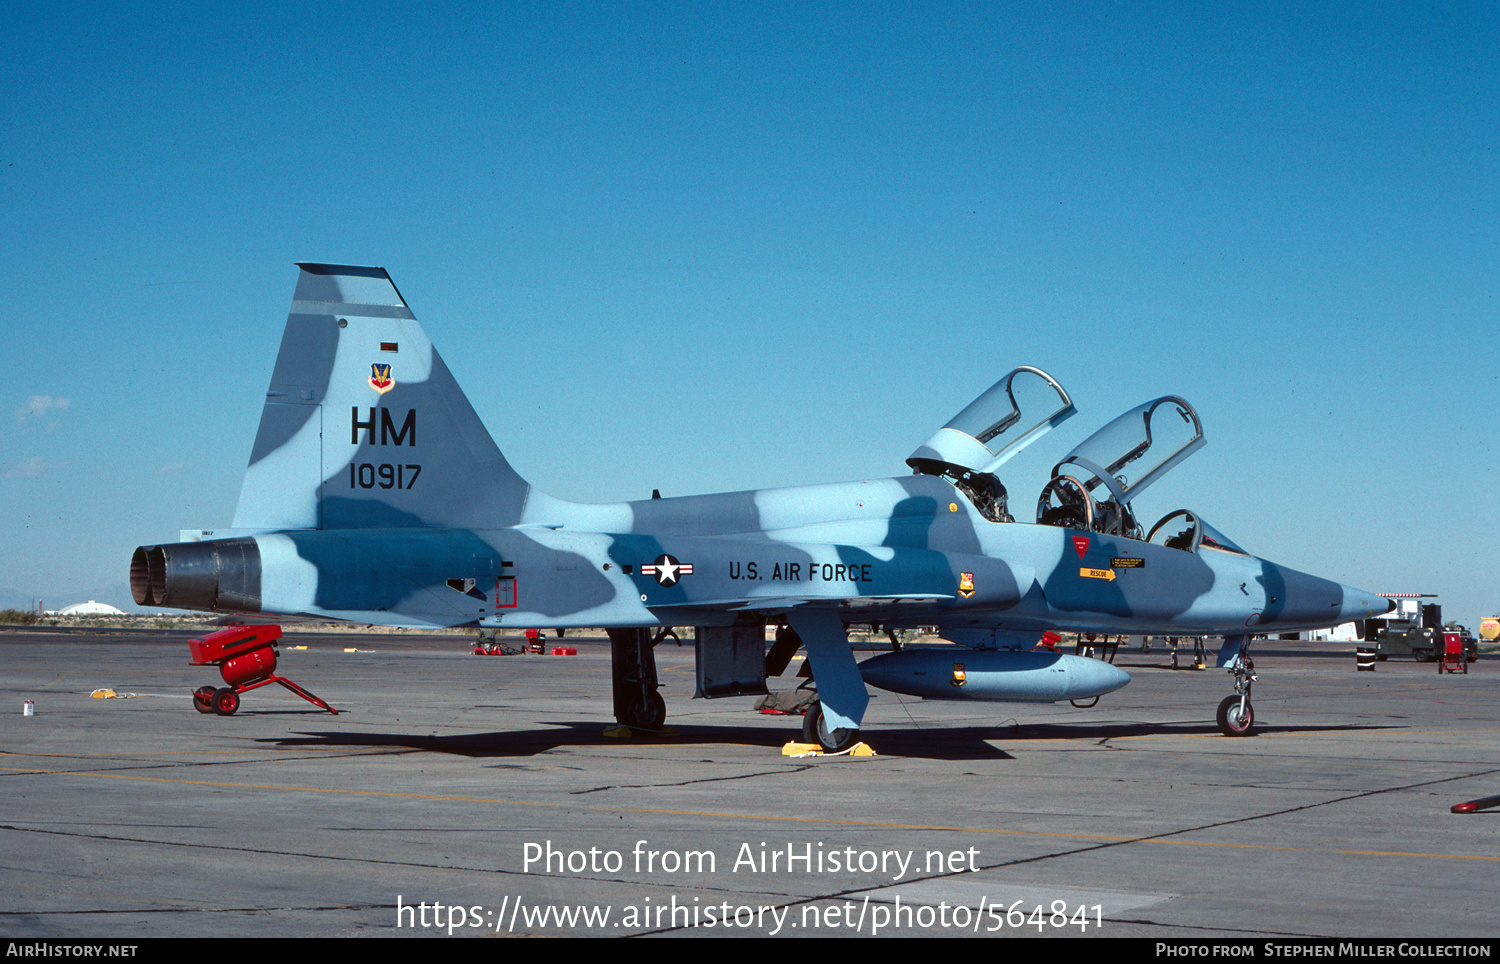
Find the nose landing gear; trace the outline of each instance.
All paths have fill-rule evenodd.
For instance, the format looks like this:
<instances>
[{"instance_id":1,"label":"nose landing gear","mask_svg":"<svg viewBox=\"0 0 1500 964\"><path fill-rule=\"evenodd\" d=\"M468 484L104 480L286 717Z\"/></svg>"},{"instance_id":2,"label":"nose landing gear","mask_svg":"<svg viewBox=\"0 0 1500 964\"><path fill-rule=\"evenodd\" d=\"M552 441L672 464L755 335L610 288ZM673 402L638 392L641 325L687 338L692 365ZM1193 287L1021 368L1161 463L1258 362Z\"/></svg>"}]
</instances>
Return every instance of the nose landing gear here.
<instances>
[{"instance_id":1,"label":"nose landing gear","mask_svg":"<svg viewBox=\"0 0 1500 964\"><path fill-rule=\"evenodd\" d=\"M1240 636L1237 656L1231 661L1231 670L1235 679L1235 693L1222 701L1219 705L1216 718L1219 729L1223 735L1231 737L1251 736L1255 721L1253 708L1250 701L1251 686L1255 679L1253 661L1249 655L1250 636Z\"/></svg>"}]
</instances>

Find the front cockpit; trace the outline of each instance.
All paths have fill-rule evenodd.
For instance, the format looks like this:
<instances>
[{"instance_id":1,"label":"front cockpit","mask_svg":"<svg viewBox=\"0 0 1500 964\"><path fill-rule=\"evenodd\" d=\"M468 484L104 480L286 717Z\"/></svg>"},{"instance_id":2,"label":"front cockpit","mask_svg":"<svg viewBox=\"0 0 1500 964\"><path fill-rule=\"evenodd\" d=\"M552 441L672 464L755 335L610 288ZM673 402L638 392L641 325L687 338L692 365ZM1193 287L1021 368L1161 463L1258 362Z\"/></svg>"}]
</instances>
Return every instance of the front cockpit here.
<instances>
[{"instance_id":1,"label":"front cockpit","mask_svg":"<svg viewBox=\"0 0 1500 964\"><path fill-rule=\"evenodd\" d=\"M1142 404L1119 416L1076 447L1053 468L1052 476L1041 492L1037 507L1037 522L1135 539L1145 536L1131 508L1132 499L1205 444L1201 423L1191 405L1179 396L1165 396Z\"/></svg>"}]
</instances>

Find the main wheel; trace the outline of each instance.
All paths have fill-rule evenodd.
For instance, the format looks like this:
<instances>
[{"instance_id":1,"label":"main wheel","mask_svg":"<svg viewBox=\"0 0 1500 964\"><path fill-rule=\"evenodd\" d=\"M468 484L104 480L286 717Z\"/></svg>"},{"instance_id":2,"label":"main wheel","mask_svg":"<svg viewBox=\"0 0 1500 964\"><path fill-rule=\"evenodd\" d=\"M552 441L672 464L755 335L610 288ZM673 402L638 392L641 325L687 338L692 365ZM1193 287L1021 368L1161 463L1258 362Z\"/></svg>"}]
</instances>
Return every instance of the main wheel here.
<instances>
[{"instance_id":1,"label":"main wheel","mask_svg":"<svg viewBox=\"0 0 1500 964\"><path fill-rule=\"evenodd\" d=\"M193 692L193 706L199 713L208 714L214 713L213 700L216 689L210 685L206 685Z\"/></svg>"},{"instance_id":2,"label":"main wheel","mask_svg":"<svg viewBox=\"0 0 1500 964\"><path fill-rule=\"evenodd\" d=\"M220 715L227 716L233 715L240 706L240 695L231 688L221 688L214 693L212 701L213 711Z\"/></svg>"},{"instance_id":3,"label":"main wheel","mask_svg":"<svg viewBox=\"0 0 1500 964\"><path fill-rule=\"evenodd\" d=\"M629 719L619 721L628 726L645 730L661 730L664 724L666 715L665 702L659 692L653 690L633 701L628 712Z\"/></svg>"},{"instance_id":4,"label":"main wheel","mask_svg":"<svg viewBox=\"0 0 1500 964\"><path fill-rule=\"evenodd\" d=\"M825 752L838 753L848 749L858 741L859 729L829 728L819 701L815 699L808 706L803 722L803 736L805 742L818 744Z\"/></svg>"},{"instance_id":5,"label":"main wheel","mask_svg":"<svg viewBox=\"0 0 1500 964\"><path fill-rule=\"evenodd\" d=\"M1253 706L1246 700L1242 716L1240 709L1240 695L1231 695L1221 702L1217 711L1217 723L1224 736L1239 737L1250 735L1254 724Z\"/></svg>"}]
</instances>

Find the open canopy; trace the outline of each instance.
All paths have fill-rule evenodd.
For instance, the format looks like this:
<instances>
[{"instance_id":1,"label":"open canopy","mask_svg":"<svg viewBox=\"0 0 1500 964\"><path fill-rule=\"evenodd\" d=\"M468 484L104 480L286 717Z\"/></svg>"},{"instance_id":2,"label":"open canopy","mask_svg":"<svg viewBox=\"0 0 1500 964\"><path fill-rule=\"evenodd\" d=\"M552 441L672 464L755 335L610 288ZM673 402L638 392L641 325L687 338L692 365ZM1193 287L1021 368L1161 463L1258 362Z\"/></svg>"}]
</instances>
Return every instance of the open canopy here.
<instances>
[{"instance_id":1,"label":"open canopy","mask_svg":"<svg viewBox=\"0 0 1500 964\"><path fill-rule=\"evenodd\" d=\"M1200 421L1190 404L1178 396L1164 396L1134 407L1095 432L1057 464L1038 501L1037 522L1070 527L1140 539L1142 534L1129 502L1205 443Z\"/></svg>"},{"instance_id":2,"label":"open canopy","mask_svg":"<svg viewBox=\"0 0 1500 964\"><path fill-rule=\"evenodd\" d=\"M934 434L906 460L916 472L945 477L967 495L984 516L995 522L1013 521L1007 509L1007 493L994 471L1046 432L1077 412L1067 393L1058 382L1042 370L1024 365L1007 374Z\"/></svg>"},{"instance_id":3,"label":"open canopy","mask_svg":"<svg viewBox=\"0 0 1500 964\"><path fill-rule=\"evenodd\" d=\"M1038 368L1021 366L1008 373L934 434L907 459L907 463L920 472L942 475L969 472L992 473L1001 465L1055 426L1077 412L1064 388L1052 377Z\"/></svg>"},{"instance_id":4,"label":"open canopy","mask_svg":"<svg viewBox=\"0 0 1500 964\"><path fill-rule=\"evenodd\" d=\"M1077 476L1097 499L1106 497L1096 489L1102 484L1117 502L1125 504L1206 443L1198 416L1190 404L1179 396L1163 396L1135 407L1110 422L1072 450L1053 470L1053 475L1070 474Z\"/></svg>"}]
</instances>

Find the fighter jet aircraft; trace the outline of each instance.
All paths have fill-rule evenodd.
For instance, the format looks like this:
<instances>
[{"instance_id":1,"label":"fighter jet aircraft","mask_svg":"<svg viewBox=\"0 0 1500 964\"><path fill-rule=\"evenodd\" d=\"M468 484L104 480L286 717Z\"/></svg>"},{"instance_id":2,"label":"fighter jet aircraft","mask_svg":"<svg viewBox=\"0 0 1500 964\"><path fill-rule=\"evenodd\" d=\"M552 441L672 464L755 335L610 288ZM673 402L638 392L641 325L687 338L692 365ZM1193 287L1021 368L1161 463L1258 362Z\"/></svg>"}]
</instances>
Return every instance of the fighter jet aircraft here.
<instances>
[{"instance_id":1,"label":"fighter jet aircraft","mask_svg":"<svg viewBox=\"0 0 1500 964\"><path fill-rule=\"evenodd\" d=\"M384 269L303 263L231 529L183 533L184 542L136 548L129 569L138 605L418 627L606 628L612 642L614 714L623 724L652 730L665 720L652 648L666 626L695 626L698 696L762 694L799 648L805 649L819 696L806 713L804 735L831 751L853 744L868 703L866 684L930 698L1056 701L1094 698L1126 684L1129 676L1103 661L1033 649L1045 631L1226 636L1220 662L1236 673L1236 692L1218 708L1223 732L1243 736L1253 728L1249 634L1324 627L1388 611L1387 599L1251 557L1192 511L1178 510L1145 532L1132 514L1134 496L1204 443L1197 415L1185 400L1171 396L1144 403L1103 428L1059 463L1040 495L1035 520L1017 521L996 469L1075 411L1066 390L1044 371L1023 366L1003 378L913 452L907 477L608 504L576 504L531 488L506 461ZM846 636L851 623L888 630L935 625L947 646L901 649L858 664Z\"/></svg>"}]
</instances>

